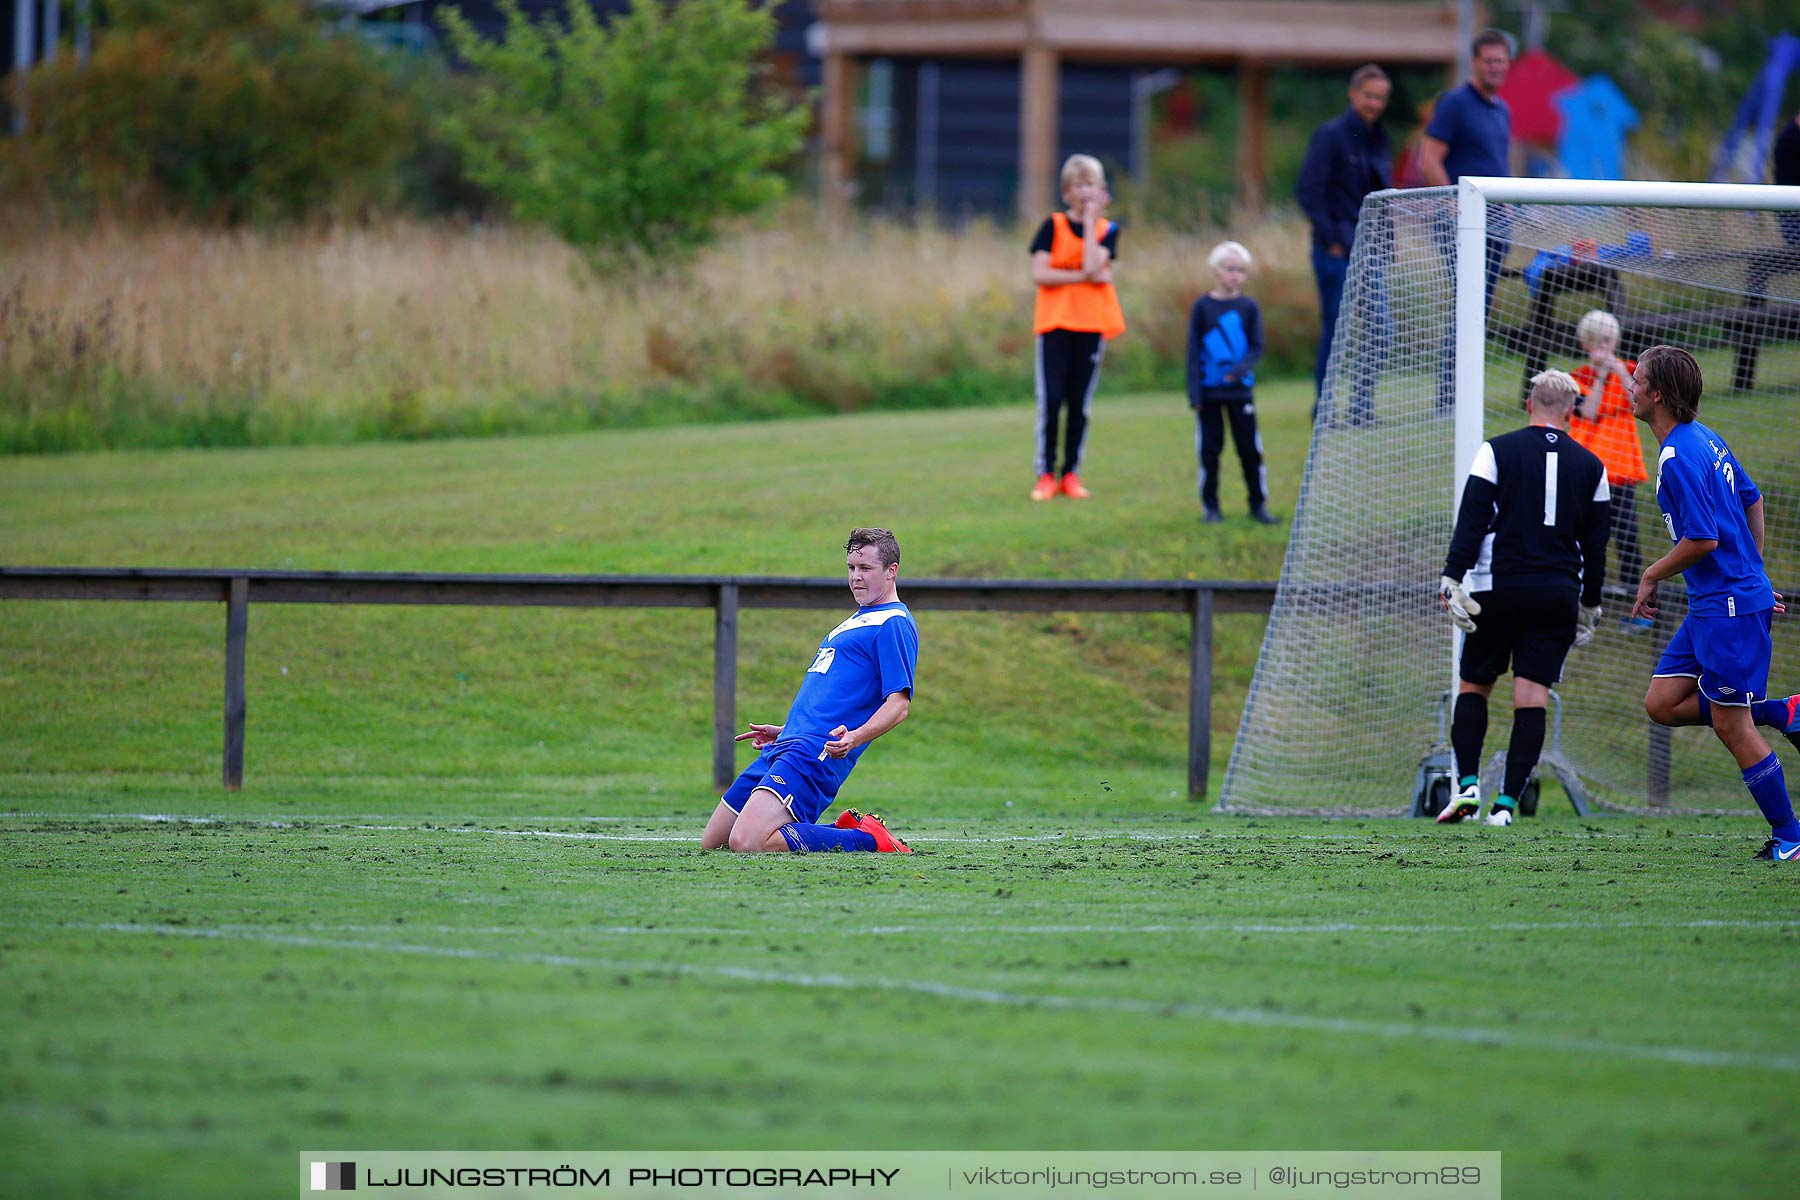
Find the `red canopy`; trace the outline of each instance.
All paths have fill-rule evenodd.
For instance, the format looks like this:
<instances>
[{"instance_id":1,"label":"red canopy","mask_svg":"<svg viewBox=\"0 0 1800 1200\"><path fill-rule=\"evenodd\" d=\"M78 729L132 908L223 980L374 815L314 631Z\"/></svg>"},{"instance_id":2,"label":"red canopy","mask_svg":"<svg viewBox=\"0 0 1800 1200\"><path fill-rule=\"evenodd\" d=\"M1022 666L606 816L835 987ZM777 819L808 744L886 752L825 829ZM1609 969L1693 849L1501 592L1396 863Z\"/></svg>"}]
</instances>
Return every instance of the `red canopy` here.
<instances>
[{"instance_id":1,"label":"red canopy","mask_svg":"<svg viewBox=\"0 0 1800 1200\"><path fill-rule=\"evenodd\" d=\"M1535 49L1527 51L1516 59L1499 94L1510 107L1513 138L1525 141L1554 144L1561 134L1562 118L1551 99L1555 94L1580 82L1580 78L1544 50Z\"/></svg>"}]
</instances>

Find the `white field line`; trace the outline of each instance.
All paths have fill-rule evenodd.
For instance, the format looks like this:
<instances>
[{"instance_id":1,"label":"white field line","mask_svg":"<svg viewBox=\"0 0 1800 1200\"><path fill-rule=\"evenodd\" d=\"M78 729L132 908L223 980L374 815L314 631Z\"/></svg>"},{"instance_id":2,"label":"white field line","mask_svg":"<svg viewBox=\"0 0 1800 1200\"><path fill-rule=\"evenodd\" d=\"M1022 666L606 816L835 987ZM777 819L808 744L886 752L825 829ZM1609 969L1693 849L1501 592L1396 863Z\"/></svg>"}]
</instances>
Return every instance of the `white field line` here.
<instances>
[{"instance_id":1,"label":"white field line","mask_svg":"<svg viewBox=\"0 0 1800 1200\"><path fill-rule=\"evenodd\" d=\"M1556 922L1507 922L1483 924L1374 924L1354 922L1290 923L1007 924L885 924L857 926L834 923L812 929L809 936L881 937L914 935L939 936L1004 936L1141 935L1220 936L1269 935L1322 936L1342 934L1449 935L1571 931L1601 934L1626 930L1705 931L1782 931L1800 927L1800 918L1785 920L1694 919L1688 920L1595 920ZM427 932L436 934L504 938L531 936L582 937L750 937L767 935L767 928L753 927L650 925L582 925L549 927L307 923L279 926L280 931L366 934ZM270 925L219 924L200 927L226 936L269 933ZM1 921L0 927L18 927ZM37 925L29 928L63 928Z\"/></svg>"},{"instance_id":2,"label":"white field line","mask_svg":"<svg viewBox=\"0 0 1800 1200\"><path fill-rule=\"evenodd\" d=\"M142 813L73 814L48 812L0 811L0 820L50 820L66 822L133 821L158 824L228 825L275 829L342 830L397 832L463 833L592 841L698 843L701 821L696 818L658 816L640 817L520 817L521 822L547 822L647 824L679 821L693 826L693 832L662 834L621 834L543 829L515 829L484 826L406 823L400 819L369 816L353 821L338 815L294 816L278 819L222 814L194 815ZM1252 841L1273 845L1288 841L1356 842L1371 845L1379 835L1365 828L1335 833L1280 834L1274 837L1231 831L1156 832L1127 830L1073 830L1036 834L973 836L915 834L904 837L909 844L984 845L988 844L1111 841L1171 842ZM1763 835L1752 833L1682 832L1680 838L1751 842ZM1580 841L1633 840L1646 836L1640 831L1611 833L1583 831ZM963 823L939 818L935 824Z\"/></svg>"},{"instance_id":3,"label":"white field line","mask_svg":"<svg viewBox=\"0 0 1800 1200\"><path fill-rule=\"evenodd\" d=\"M787 972L750 967L627 961L551 954L490 952L470 948L188 928L178 926L107 924L59 926L55 928L124 934L145 934L207 940L233 940L316 949L348 950L477 961L718 979L773 986L863 992L873 990L924 995L968 1003L1054 1010L1097 1011L1184 1018L1223 1024L1404 1040L1418 1039L1531 1051L1591 1054L1695 1067L1740 1068L1791 1073L1800 1072L1800 1055L1754 1054L1697 1047L1667 1046L1448 1024L1411 1023L1317 1016L1260 1009L1152 1001L1121 997L1023 993L920 980Z\"/></svg>"}]
</instances>

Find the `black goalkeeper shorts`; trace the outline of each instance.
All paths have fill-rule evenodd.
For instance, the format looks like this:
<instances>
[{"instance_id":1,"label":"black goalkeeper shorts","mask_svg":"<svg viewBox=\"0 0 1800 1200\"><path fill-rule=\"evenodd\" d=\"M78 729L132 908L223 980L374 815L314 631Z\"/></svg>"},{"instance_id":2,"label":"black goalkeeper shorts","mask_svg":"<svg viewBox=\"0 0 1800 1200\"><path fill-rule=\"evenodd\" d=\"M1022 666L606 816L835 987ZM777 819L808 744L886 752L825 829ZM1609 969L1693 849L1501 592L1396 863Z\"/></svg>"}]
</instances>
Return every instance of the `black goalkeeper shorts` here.
<instances>
[{"instance_id":1,"label":"black goalkeeper shorts","mask_svg":"<svg viewBox=\"0 0 1800 1200\"><path fill-rule=\"evenodd\" d=\"M1576 635L1579 610L1579 592L1575 589L1553 589L1507 589L1476 593L1471 596L1481 606L1476 631L1465 636L1459 670L1461 680L1478 685L1491 685L1510 668L1517 677L1552 687L1561 679L1562 667Z\"/></svg>"}]
</instances>

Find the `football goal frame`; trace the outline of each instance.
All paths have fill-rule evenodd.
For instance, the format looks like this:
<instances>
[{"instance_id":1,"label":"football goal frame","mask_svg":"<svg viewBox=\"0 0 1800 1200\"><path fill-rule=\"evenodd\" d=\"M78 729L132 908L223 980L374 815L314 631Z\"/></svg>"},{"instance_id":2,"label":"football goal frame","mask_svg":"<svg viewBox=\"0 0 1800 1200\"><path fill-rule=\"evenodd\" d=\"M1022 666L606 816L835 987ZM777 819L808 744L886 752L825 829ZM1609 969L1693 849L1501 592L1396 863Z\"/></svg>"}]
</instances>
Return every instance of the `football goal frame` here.
<instances>
[{"instance_id":1,"label":"football goal frame","mask_svg":"<svg viewBox=\"0 0 1800 1200\"><path fill-rule=\"evenodd\" d=\"M1216 812L1406 816L1445 680L1456 690L1460 640L1437 612L1435 582L1468 472L1484 439L1524 423L1518 397L1494 370L1504 364L1576 366L1574 314L1551 310L1584 287L1559 288L1571 277L1609 275L1629 280L1644 296L1638 305L1609 293L1593 303L1626 319L1621 360L1658 340L1706 350L1709 405L1760 404L1755 434L1722 429L1754 472L1785 454L1764 435L1800 396L1800 217L1800 188L1767 185L1465 177L1452 187L1374 192L1364 203L1282 573ZM1607 734L1635 748L1610 747L1604 786L1585 788L1599 810L1662 811L1669 803L1670 730L1649 727L1641 706L1648 646L1665 641L1686 605L1678 588L1679 604L1608 678ZM1386 541L1325 528L1395 499L1409 505L1402 528ZM1645 561L1657 558L1654 443L1645 441L1650 470L1641 505ZM1771 521L1800 526L1786 458ZM1688 795L1711 789L1688 778L1704 768L1697 739L1679 764ZM1776 345L1779 382L1755 386L1755 355ZM1411 460L1381 459L1371 437L1410 437ZM1777 642L1775 687L1800 680L1800 663ZM1607 615L1615 623L1629 604L1626 584L1608 584ZM1345 663L1386 649L1372 680ZM1567 763L1585 787L1591 766L1574 747ZM1498 708L1488 748L1503 747L1507 719ZM1735 373L1718 365L1734 337L1741 343ZM1586 722L1582 698L1570 712L1577 743ZM1594 688L1565 676L1564 700ZM1785 544L1777 569L1793 572L1796 548ZM1756 313L1733 332L1726 308ZM1375 471L1365 496L1351 470ZM1358 721L1386 707L1405 716ZM1721 811L1684 797L1687 811ZM1607 629L1616 650L1630 630ZM1497 311L1496 275L1507 279ZM1353 622L1383 620L1374 633ZM1352 453L1376 454L1366 468Z\"/></svg>"},{"instance_id":2,"label":"football goal frame","mask_svg":"<svg viewBox=\"0 0 1800 1200\"><path fill-rule=\"evenodd\" d=\"M1488 304L1487 263L1490 205L1513 203L1576 205L1623 208L1671 208L1709 210L1800 212L1800 186L1643 181L1609 181L1475 176L1457 182L1457 230L1455 284L1456 370L1455 447L1451 516L1453 525L1459 511L1464 480L1485 437L1486 356ZM1448 669L1452 696L1457 688L1461 637L1454 638Z\"/></svg>"}]
</instances>

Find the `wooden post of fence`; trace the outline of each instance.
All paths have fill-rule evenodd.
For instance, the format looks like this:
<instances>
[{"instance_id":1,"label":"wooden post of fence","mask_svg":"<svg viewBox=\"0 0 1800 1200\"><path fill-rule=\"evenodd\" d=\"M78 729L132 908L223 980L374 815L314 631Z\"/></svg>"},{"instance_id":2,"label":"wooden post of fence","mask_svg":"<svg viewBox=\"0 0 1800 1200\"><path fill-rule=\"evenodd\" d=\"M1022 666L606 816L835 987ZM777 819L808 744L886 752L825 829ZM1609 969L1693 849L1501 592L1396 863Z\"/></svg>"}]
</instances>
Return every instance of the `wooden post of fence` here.
<instances>
[{"instance_id":1,"label":"wooden post of fence","mask_svg":"<svg viewBox=\"0 0 1800 1200\"><path fill-rule=\"evenodd\" d=\"M1056 159L1059 140L1059 91L1060 61L1057 49L1033 38L1023 47L1020 82L1020 131L1018 209L1021 223L1042 219L1037 215L1050 210L1054 201L1059 164Z\"/></svg>"},{"instance_id":2,"label":"wooden post of fence","mask_svg":"<svg viewBox=\"0 0 1800 1200\"><path fill-rule=\"evenodd\" d=\"M715 786L722 790L731 784L736 775L734 737L736 732L735 699L737 668L737 639L739 596L738 584L727 582L718 586L715 610L713 775Z\"/></svg>"},{"instance_id":3,"label":"wooden post of fence","mask_svg":"<svg viewBox=\"0 0 1800 1200\"><path fill-rule=\"evenodd\" d=\"M1207 588L1199 588L1194 594L1192 605L1192 628L1190 648L1188 791L1191 799L1203 800L1206 795L1210 769L1212 693L1214 592Z\"/></svg>"},{"instance_id":4,"label":"wooden post of fence","mask_svg":"<svg viewBox=\"0 0 1800 1200\"><path fill-rule=\"evenodd\" d=\"M249 579L235 576L228 584L225 667L223 783L227 790L237 791L242 786L247 704L245 681L245 665Z\"/></svg>"}]
</instances>

